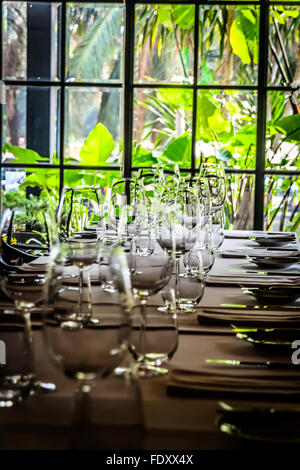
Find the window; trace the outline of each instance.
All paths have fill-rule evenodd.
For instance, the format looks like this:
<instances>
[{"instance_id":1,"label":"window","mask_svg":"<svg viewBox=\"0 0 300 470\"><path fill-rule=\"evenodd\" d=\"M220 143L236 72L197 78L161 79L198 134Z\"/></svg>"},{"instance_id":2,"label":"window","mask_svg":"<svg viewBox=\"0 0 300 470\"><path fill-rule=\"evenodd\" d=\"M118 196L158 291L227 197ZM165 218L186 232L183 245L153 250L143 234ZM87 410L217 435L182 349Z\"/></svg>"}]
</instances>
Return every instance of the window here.
<instances>
[{"instance_id":1,"label":"window","mask_svg":"<svg viewBox=\"0 0 300 470\"><path fill-rule=\"evenodd\" d=\"M203 158L217 158L223 160L228 176L227 227L300 230L300 159L299 154L300 132L300 108L298 90L300 83L300 1L190 1L156 3L128 0L123 3L101 1L92 3L1 1L2 53L1 68L6 87L6 106L2 106L1 125L2 160L1 166L4 200L15 190L24 191L25 187L55 190L57 195L64 185L97 184L108 185L112 178L123 176L129 177L140 168L161 164L170 170L177 162L183 171L195 174Z\"/></svg>"}]
</instances>

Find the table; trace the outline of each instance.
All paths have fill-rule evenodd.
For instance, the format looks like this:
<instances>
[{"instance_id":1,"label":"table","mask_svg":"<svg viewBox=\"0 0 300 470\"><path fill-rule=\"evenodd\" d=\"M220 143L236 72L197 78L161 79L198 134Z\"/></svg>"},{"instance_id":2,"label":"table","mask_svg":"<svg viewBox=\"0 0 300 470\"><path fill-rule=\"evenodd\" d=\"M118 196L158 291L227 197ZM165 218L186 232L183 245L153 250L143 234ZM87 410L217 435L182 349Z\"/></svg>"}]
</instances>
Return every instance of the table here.
<instances>
[{"instance_id":1,"label":"table","mask_svg":"<svg viewBox=\"0 0 300 470\"><path fill-rule=\"evenodd\" d=\"M92 392L92 423L99 426L99 432L103 431L104 422L106 436L104 446L111 449L136 447L138 440L136 435L142 435L142 420L140 412L144 414L144 434L143 445L145 449L230 449L243 447L244 443L226 436L220 432L216 423L218 402L223 397L204 396L200 398L169 396L166 389L168 375L158 378L140 380L138 386L142 399L142 410L137 407L131 399L132 388L126 389L124 382L119 378L111 377L97 383ZM36 394L25 399L20 405L10 408L0 408L0 449L67 449L70 444L70 425L72 418L74 383L66 378L51 364L45 351L42 331L38 328L34 333L34 340L36 371L39 378L56 383L57 391L52 394ZM230 327L223 327L217 334L213 326L200 326L196 318L196 314L187 314L180 319L180 334L178 350L170 362L169 368L189 368L194 369L207 358L230 358L265 360L271 358L264 352L259 353L249 344L242 342L233 335ZM239 287L223 287L207 286L199 307L208 306L218 306L222 303L244 303L255 306L255 299L242 294ZM250 268L247 260L224 259L219 253L212 272L217 274L231 269ZM251 241L244 239L237 240L225 239L223 249L231 249L238 246L244 247L254 245ZM12 343L13 333L6 333L9 348ZM267 400L266 405L276 405L276 401ZM136 422L131 426L131 419ZM236 403L237 399L228 401ZM291 402L284 405L291 406Z\"/></svg>"}]
</instances>

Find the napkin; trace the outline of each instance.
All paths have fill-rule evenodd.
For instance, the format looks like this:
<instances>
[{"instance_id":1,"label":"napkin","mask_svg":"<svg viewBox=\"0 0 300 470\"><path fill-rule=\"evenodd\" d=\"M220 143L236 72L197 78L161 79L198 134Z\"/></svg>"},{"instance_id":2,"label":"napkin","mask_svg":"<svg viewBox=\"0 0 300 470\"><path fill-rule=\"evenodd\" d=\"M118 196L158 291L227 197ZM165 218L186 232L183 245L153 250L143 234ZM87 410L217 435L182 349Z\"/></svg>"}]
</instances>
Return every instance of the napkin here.
<instances>
[{"instance_id":1,"label":"napkin","mask_svg":"<svg viewBox=\"0 0 300 470\"><path fill-rule=\"evenodd\" d=\"M209 366L204 364L197 370L174 369L171 373L167 388L168 393L180 395L192 395L213 394L223 396L227 394L241 396L266 396L291 397L300 399L299 389L300 385L300 374L298 371L284 370L278 370L264 368L260 369L254 368Z\"/></svg>"},{"instance_id":2,"label":"napkin","mask_svg":"<svg viewBox=\"0 0 300 470\"><path fill-rule=\"evenodd\" d=\"M300 286L300 277L292 276L294 277L288 277L286 274L282 276L278 275L274 276L270 275L250 274L251 275L243 274L233 274L223 275L211 274L206 277L206 285L241 286L246 287L251 286L255 287L262 286Z\"/></svg>"}]
</instances>

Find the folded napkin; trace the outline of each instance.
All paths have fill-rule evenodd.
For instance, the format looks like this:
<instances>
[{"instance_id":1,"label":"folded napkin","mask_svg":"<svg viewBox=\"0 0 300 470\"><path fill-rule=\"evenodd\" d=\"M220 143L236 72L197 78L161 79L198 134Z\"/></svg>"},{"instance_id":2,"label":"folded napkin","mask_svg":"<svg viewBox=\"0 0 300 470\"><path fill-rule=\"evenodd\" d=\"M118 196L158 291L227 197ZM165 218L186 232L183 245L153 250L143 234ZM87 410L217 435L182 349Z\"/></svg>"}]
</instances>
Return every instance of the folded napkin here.
<instances>
[{"instance_id":1,"label":"folded napkin","mask_svg":"<svg viewBox=\"0 0 300 470\"><path fill-rule=\"evenodd\" d=\"M199 370L193 370L175 369L171 372L167 388L168 393L180 395L192 395L213 394L221 396L228 395L265 396L291 397L300 399L299 386L300 388L300 371L283 370L248 368L211 366L203 364Z\"/></svg>"},{"instance_id":2,"label":"folded napkin","mask_svg":"<svg viewBox=\"0 0 300 470\"><path fill-rule=\"evenodd\" d=\"M200 324L234 325L234 326L273 327L283 327L287 328L300 326L300 308L295 308L295 310L285 311L287 310L257 309L252 309L208 308L204 309L198 313L198 320Z\"/></svg>"},{"instance_id":3,"label":"folded napkin","mask_svg":"<svg viewBox=\"0 0 300 470\"><path fill-rule=\"evenodd\" d=\"M293 276L290 277L286 275L282 276L278 275L274 276L270 275L250 274L239 274L217 275L211 274L206 277L206 285L237 286L249 287L251 286L255 287L262 286L300 286L300 277Z\"/></svg>"},{"instance_id":4,"label":"folded napkin","mask_svg":"<svg viewBox=\"0 0 300 470\"><path fill-rule=\"evenodd\" d=\"M275 232L257 231L252 231L236 230L232 230L230 231L225 231L225 238L232 239L240 239L245 238L247 239L253 237L271 237L282 238L295 237L295 233L293 232L279 232L273 231Z\"/></svg>"}]
</instances>

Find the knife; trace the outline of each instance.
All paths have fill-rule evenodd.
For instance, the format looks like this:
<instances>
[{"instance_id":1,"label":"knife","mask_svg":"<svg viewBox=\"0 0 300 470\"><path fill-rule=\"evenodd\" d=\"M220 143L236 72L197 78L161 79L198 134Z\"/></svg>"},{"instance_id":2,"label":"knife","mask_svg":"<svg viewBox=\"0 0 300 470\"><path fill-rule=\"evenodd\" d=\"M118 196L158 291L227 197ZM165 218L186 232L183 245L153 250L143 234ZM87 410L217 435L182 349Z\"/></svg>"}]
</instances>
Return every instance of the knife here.
<instances>
[{"instance_id":1,"label":"knife","mask_svg":"<svg viewBox=\"0 0 300 470\"><path fill-rule=\"evenodd\" d=\"M300 272L294 271L257 271L238 269L231 269L230 272L237 274L245 274L264 275L273 275L278 276L276 275L291 276L298 276L300 279Z\"/></svg>"},{"instance_id":2,"label":"knife","mask_svg":"<svg viewBox=\"0 0 300 470\"><path fill-rule=\"evenodd\" d=\"M293 369L294 370L298 369L300 372L300 366L292 363L274 362L268 361L264 362L250 361L245 361L226 359L206 359L205 362L209 364L224 366L237 367L246 367L263 368L267 368L287 370Z\"/></svg>"}]
</instances>

